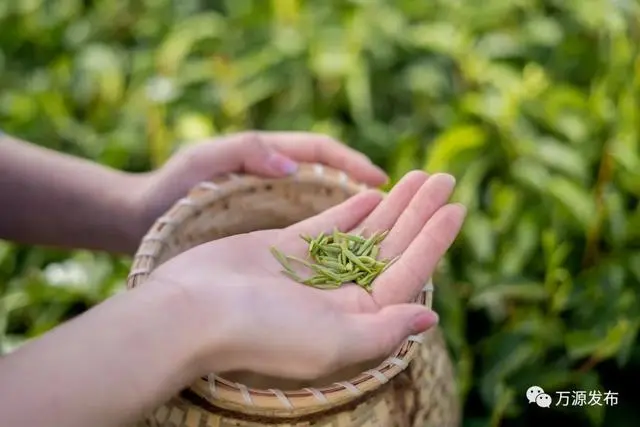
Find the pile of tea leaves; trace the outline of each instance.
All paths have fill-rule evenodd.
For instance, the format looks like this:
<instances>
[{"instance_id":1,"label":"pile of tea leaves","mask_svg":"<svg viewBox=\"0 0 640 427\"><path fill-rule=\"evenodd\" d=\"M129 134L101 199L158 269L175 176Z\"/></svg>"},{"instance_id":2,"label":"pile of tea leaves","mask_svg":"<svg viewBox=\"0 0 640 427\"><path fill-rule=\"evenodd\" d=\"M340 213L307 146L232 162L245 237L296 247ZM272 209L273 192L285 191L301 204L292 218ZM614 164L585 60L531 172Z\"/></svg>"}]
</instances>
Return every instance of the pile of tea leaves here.
<instances>
[{"instance_id":1,"label":"pile of tea leaves","mask_svg":"<svg viewBox=\"0 0 640 427\"><path fill-rule=\"evenodd\" d=\"M374 280L398 259L378 259L380 245L387 235L389 231L377 232L365 238L363 233L345 233L334 229L333 233L321 233L315 238L304 235L299 236L308 244L307 258L303 259L295 256L285 255L273 246L271 252L283 267L282 273L299 283L322 289L335 289L347 283L355 283L369 292L373 291L371 287ZM297 262L310 269L315 274L305 279L301 278L292 267L291 262Z\"/></svg>"}]
</instances>

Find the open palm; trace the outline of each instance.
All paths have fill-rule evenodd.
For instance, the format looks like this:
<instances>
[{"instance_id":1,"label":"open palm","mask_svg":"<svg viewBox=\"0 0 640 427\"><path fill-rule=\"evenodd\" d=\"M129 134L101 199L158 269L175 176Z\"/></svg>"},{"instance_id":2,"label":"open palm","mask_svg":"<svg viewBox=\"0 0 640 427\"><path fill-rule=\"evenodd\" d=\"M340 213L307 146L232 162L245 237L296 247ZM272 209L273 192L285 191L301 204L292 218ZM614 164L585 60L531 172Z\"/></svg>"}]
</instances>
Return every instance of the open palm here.
<instances>
[{"instance_id":1,"label":"open palm","mask_svg":"<svg viewBox=\"0 0 640 427\"><path fill-rule=\"evenodd\" d=\"M410 334L421 332L433 324L437 317L419 305L412 303L432 274L436 265L458 234L465 214L463 206L447 203L454 186L454 180L448 175L438 174L430 177L421 172L412 172L403 178L385 198L377 191L364 192L320 214L281 230L259 231L230 237L198 246L165 263L152 275L158 280L181 284L192 297L195 313L205 313L214 308L226 310L228 334L236 337L229 355L228 370L244 369L267 374L304 379L316 378L348 365L385 356ZM400 258L373 282L371 294L357 285L347 285L335 290L321 290L296 283L281 273L282 267L268 249L275 245L283 253L304 258L307 253L307 245L299 236L330 232L335 228L344 232L390 230L380 249L380 258ZM203 317L202 323L210 336L218 336L220 331L207 325Z\"/></svg>"}]
</instances>

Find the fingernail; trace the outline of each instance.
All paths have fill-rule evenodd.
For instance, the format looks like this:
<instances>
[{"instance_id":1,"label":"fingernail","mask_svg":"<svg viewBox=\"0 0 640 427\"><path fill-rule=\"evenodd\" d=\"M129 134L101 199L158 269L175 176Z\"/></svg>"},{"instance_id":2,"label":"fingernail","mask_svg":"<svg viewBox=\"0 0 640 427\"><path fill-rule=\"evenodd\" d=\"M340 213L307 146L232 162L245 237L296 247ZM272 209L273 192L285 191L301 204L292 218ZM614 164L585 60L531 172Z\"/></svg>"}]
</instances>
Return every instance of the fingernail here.
<instances>
[{"instance_id":1,"label":"fingernail","mask_svg":"<svg viewBox=\"0 0 640 427\"><path fill-rule=\"evenodd\" d=\"M277 152L272 152L269 156L267 160L268 163L271 168L277 171L288 175L294 173L298 170L298 164L291 159Z\"/></svg>"},{"instance_id":2,"label":"fingernail","mask_svg":"<svg viewBox=\"0 0 640 427\"><path fill-rule=\"evenodd\" d=\"M440 179L446 181L452 187L454 187L456 183L456 180L454 176L450 174L444 173L438 173L431 176L431 179Z\"/></svg>"},{"instance_id":3,"label":"fingernail","mask_svg":"<svg viewBox=\"0 0 640 427\"><path fill-rule=\"evenodd\" d=\"M374 167L377 172L381 174L386 176L387 174L385 170L376 164L372 162L369 163Z\"/></svg>"},{"instance_id":4,"label":"fingernail","mask_svg":"<svg viewBox=\"0 0 640 427\"><path fill-rule=\"evenodd\" d=\"M465 217L467 213L467 209L465 205L461 203L454 203L454 206L457 206L460 211L461 215L463 218Z\"/></svg>"},{"instance_id":5,"label":"fingernail","mask_svg":"<svg viewBox=\"0 0 640 427\"><path fill-rule=\"evenodd\" d=\"M438 323L439 319L438 315L432 311L426 311L419 314L413 318L411 325L414 334L421 333L432 327Z\"/></svg>"},{"instance_id":6,"label":"fingernail","mask_svg":"<svg viewBox=\"0 0 640 427\"><path fill-rule=\"evenodd\" d=\"M389 177L385 170L378 166L374 164L372 164L375 168L378 173L382 179L383 180L382 184L387 184L389 181Z\"/></svg>"}]
</instances>

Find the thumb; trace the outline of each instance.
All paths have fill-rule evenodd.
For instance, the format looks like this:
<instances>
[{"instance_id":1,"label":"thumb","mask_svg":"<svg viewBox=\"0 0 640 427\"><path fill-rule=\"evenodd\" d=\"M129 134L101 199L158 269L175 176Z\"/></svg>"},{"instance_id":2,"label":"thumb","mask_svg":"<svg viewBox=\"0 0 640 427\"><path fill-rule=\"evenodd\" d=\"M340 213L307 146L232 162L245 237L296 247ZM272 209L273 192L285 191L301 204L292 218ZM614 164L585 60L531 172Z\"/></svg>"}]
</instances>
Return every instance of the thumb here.
<instances>
[{"instance_id":1,"label":"thumb","mask_svg":"<svg viewBox=\"0 0 640 427\"><path fill-rule=\"evenodd\" d=\"M343 347L345 352L340 359L347 363L357 363L391 355L408 336L424 332L438 323L438 317L436 313L419 304L399 304L385 307L375 313L359 314L348 314L346 343Z\"/></svg>"}]
</instances>

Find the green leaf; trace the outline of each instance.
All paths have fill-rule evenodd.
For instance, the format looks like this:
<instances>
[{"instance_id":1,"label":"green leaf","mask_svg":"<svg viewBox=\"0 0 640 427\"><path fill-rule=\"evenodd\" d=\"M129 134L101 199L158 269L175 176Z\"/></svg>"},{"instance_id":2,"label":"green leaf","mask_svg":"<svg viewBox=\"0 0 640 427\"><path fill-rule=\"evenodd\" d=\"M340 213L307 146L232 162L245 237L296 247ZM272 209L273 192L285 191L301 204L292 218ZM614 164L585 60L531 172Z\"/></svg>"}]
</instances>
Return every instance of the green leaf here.
<instances>
[{"instance_id":1,"label":"green leaf","mask_svg":"<svg viewBox=\"0 0 640 427\"><path fill-rule=\"evenodd\" d=\"M515 334L505 333L486 340L483 344L485 351L486 368L483 372L480 388L483 399L486 403L492 406L496 404L499 399L501 384L512 374L538 358L540 354L540 348L538 344Z\"/></svg>"},{"instance_id":2,"label":"green leaf","mask_svg":"<svg viewBox=\"0 0 640 427\"><path fill-rule=\"evenodd\" d=\"M532 160L521 158L511 164L511 172L514 178L522 185L535 190L540 193L545 193L548 187L551 176L546 168Z\"/></svg>"},{"instance_id":3,"label":"green leaf","mask_svg":"<svg viewBox=\"0 0 640 427\"><path fill-rule=\"evenodd\" d=\"M0 240L0 265L7 261L12 254L13 246L11 243L4 241Z\"/></svg>"},{"instance_id":4,"label":"green leaf","mask_svg":"<svg viewBox=\"0 0 640 427\"><path fill-rule=\"evenodd\" d=\"M390 164L387 167L391 180L390 186L391 186L401 179L405 174L419 167L418 156L418 152L419 144L417 138L412 136L407 136L400 139L393 151Z\"/></svg>"},{"instance_id":5,"label":"green leaf","mask_svg":"<svg viewBox=\"0 0 640 427\"><path fill-rule=\"evenodd\" d=\"M349 70L346 79L346 91L354 118L360 122L365 123L371 121L373 117L372 104L372 98L370 90L370 84L367 64L363 58L360 58L354 62L353 66Z\"/></svg>"},{"instance_id":6,"label":"green leaf","mask_svg":"<svg viewBox=\"0 0 640 427\"><path fill-rule=\"evenodd\" d=\"M446 75L443 71L441 67L434 63L425 61L421 61L408 67L405 72L405 78L411 91L417 93L422 93L429 96L436 96L444 94L449 86L449 81Z\"/></svg>"},{"instance_id":7,"label":"green leaf","mask_svg":"<svg viewBox=\"0 0 640 427\"><path fill-rule=\"evenodd\" d=\"M594 223L597 215L595 201L591 194L581 186L565 178L555 177L548 182L548 192L555 198L556 202L563 206L573 217L585 231L591 227Z\"/></svg>"},{"instance_id":8,"label":"green leaf","mask_svg":"<svg viewBox=\"0 0 640 427\"><path fill-rule=\"evenodd\" d=\"M497 427L502 424L502 421L509 407L511 407L516 398L517 394L514 389L504 385L503 383L499 383L500 385L496 391L497 396L496 398L496 402L493 408L491 419L491 426Z\"/></svg>"},{"instance_id":9,"label":"green leaf","mask_svg":"<svg viewBox=\"0 0 640 427\"><path fill-rule=\"evenodd\" d=\"M552 293L550 308L554 313L558 313L564 311L570 302L574 288L574 285L567 271L563 269L558 269L554 271L553 278L555 281L559 282Z\"/></svg>"},{"instance_id":10,"label":"green leaf","mask_svg":"<svg viewBox=\"0 0 640 427\"><path fill-rule=\"evenodd\" d=\"M606 217L608 236L613 246L621 249L628 240L629 235L628 230L628 221L626 215L625 203L621 192L611 189L605 195L604 203L606 207Z\"/></svg>"},{"instance_id":11,"label":"green leaf","mask_svg":"<svg viewBox=\"0 0 640 427\"><path fill-rule=\"evenodd\" d=\"M157 51L157 65L165 72L171 74L176 73L196 44L200 41L217 37L222 34L225 29L225 22L220 15L214 12L207 12L195 15L179 22L176 26L167 36Z\"/></svg>"},{"instance_id":12,"label":"green leaf","mask_svg":"<svg viewBox=\"0 0 640 427\"><path fill-rule=\"evenodd\" d=\"M602 392L603 388L598 377L592 373L584 373L578 377L577 386L577 390L586 391L588 395L592 391L598 391ZM606 406L604 405L589 405L584 409L593 426L601 426L605 416Z\"/></svg>"},{"instance_id":13,"label":"green leaf","mask_svg":"<svg viewBox=\"0 0 640 427\"><path fill-rule=\"evenodd\" d=\"M494 32L483 37L477 42L476 49L484 56L490 58L503 58L516 56L521 53L523 47L522 43L513 32Z\"/></svg>"},{"instance_id":14,"label":"green leaf","mask_svg":"<svg viewBox=\"0 0 640 427\"><path fill-rule=\"evenodd\" d=\"M462 233L465 243L470 249L475 260L482 263L490 262L494 259L496 250L496 239L491 222L485 214L478 212L474 215L466 218Z\"/></svg>"},{"instance_id":15,"label":"green leaf","mask_svg":"<svg viewBox=\"0 0 640 427\"><path fill-rule=\"evenodd\" d=\"M354 59L354 55L342 41L346 38L345 32L330 27L323 30L323 37L314 38L310 49L309 56L310 66L314 73L321 78L330 80L331 79L340 78L347 75Z\"/></svg>"},{"instance_id":16,"label":"green leaf","mask_svg":"<svg viewBox=\"0 0 640 427\"><path fill-rule=\"evenodd\" d=\"M593 331L573 331L568 333L566 337L566 344L568 355L572 358L577 359L592 356L600 360L609 358L616 354L624 343L626 337L631 334L635 335L637 332L637 326L633 326L627 319L620 319L613 327L609 328L607 334L603 337Z\"/></svg>"},{"instance_id":17,"label":"green leaf","mask_svg":"<svg viewBox=\"0 0 640 427\"><path fill-rule=\"evenodd\" d=\"M210 118L198 113L185 113L178 118L175 129L175 133L178 138L184 141L197 141L202 140L211 136L215 133L214 125L210 119Z\"/></svg>"},{"instance_id":18,"label":"green leaf","mask_svg":"<svg viewBox=\"0 0 640 427\"><path fill-rule=\"evenodd\" d=\"M458 181L452 199L463 204L471 211L476 211L480 204L481 188L482 181L484 180L492 163L486 157L475 162L472 162L462 173L462 177Z\"/></svg>"},{"instance_id":19,"label":"green leaf","mask_svg":"<svg viewBox=\"0 0 640 427\"><path fill-rule=\"evenodd\" d=\"M501 260L499 268L503 276L513 276L523 271L526 265L531 259L538 246L540 238L540 231L538 227L535 215L531 213L526 213L521 215L514 232L509 239L503 241Z\"/></svg>"},{"instance_id":20,"label":"green leaf","mask_svg":"<svg viewBox=\"0 0 640 427\"><path fill-rule=\"evenodd\" d=\"M488 306L495 303L518 302L523 302L527 303L545 301L549 296L542 283L514 283L512 284L496 284L488 288L480 290L473 294L469 302L470 306L476 308Z\"/></svg>"},{"instance_id":21,"label":"green leaf","mask_svg":"<svg viewBox=\"0 0 640 427\"><path fill-rule=\"evenodd\" d=\"M546 345L552 347L563 345L564 326L562 320L540 309L540 304L535 300L531 300L528 304L524 302L517 304L519 310L514 310L510 316L506 331L526 337L533 340L539 341L541 346Z\"/></svg>"},{"instance_id":22,"label":"green leaf","mask_svg":"<svg viewBox=\"0 0 640 427\"><path fill-rule=\"evenodd\" d=\"M561 41L564 31L559 22L547 17L533 15L532 17L528 19L524 30L525 34L525 38L528 43L539 45L552 47Z\"/></svg>"},{"instance_id":23,"label":"green leaf","mask_svg":"<svg viewBox=\"0 0 640 427\"><path fill-rule=\"evenodd\" d=\"M616 359L619 366L626 366L629 362L631 358L632 354L636 347L637 340L638 334L640 331L640 320L634 319L631 323L630 327L624 332L624 337L620 346L617 351Z\"/></svg>"},{"instance_id":24,"label":"green leaf","mask_svg":"<svg viewBox=\"0 0 640 427\"><path fill-rule=\"evenodd\" d=\"M534 155L536 159L550 168L554 169L578 180L584 183L587 179L589 170L589 164L582 156L580 150L562 143L554 139L545 137L546 138L539 138L535 143L535 151Z\"/></svg>"},{"instance_id":25,"label":"green leaf","mask_svg":"<svg viewBox=\"0 0 640 427\"><path fill-rule=\"evenodd\" d=\"M27 306L30 301L28 295L22 291L18 290L5 293L0 298L0 307L2 307L2 312L7 313Z\"/></svg>"},{"instance_id":26,"label":"green leaf","mask_svg":"<svg viewBox=\"0 0 640 427\"><path fill-rule=\"evenodd\" d=\"M470 125L462 125L445 132L432 141L429 146L427 155L425 161L424 169L430 173L442 171L447 171L450 167L452 162L465 151L477 149L484 145L487 137L484 131L481 127Z\"/></svg>"},{"instance_id":27,"label":"green leaf","mask_svg":"<svg viewBox=\"0 0 640 427\"><path fill-rule=\"evenodd\" d=\"M419 47L427 48L440 53L457 55L461 53L467 44L467 40L466 36L462 31L460 27L456 27L452 22L437 22L436 23L420 24L409 29L409 38L413 44Z\"/></svg>"}]
</instances>

